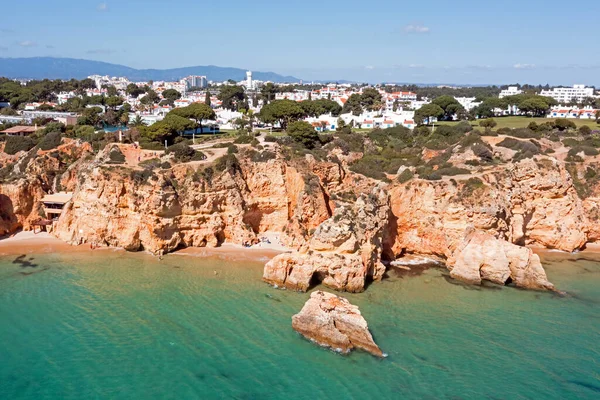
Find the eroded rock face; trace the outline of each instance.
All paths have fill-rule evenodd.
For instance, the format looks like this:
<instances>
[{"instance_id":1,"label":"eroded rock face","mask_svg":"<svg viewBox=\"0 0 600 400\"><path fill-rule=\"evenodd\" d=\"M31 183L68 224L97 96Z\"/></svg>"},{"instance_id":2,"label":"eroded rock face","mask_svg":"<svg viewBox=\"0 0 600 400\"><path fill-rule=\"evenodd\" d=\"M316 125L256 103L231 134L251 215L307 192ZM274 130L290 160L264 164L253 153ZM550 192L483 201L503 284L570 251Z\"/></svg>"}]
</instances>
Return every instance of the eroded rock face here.
<instances>
[{"instance_id":1,"label":"eroded rock face","mask_svg":"<svg viewBox=\"0 0 600 400\"><path fill-rule=\"evenodd\" d=\"M92 152L91 146L78 140L68 139L63 139L63 143L58 148L46 151L35 148L27 152L22 152L13 156L2 155L4 167L3 175L0 179L0 235L10 234L20 229L28 230L32 229L32 223L41 218L42 207L40 201L46 193L72 189L76 183L73 174L83 158ZM69 166L71 160L79 160L74 163Z\"/></svg>"},{"instance_id":2,"label":"eroded rock face","mask_svg":"<svg viewBox=\"0 0 600 400\"><path fill-rule=\"evenodd\" d=\"M282 232L282 243L294 247L305 245L309 232L329 217L331 208L317 177L308 172L302 173L278 158L264 162L253 162L243 157L225 170L207 174L200 168L184 164L176 165L170 169L149 171L134 170L103 165L104 154L100 154L95 162L80 171L80 181L72 201L59 220L55 232L59 238L73 244L88 243L125 248L132 251L143 249L159 255L186 246L217 246L226 241L234 243L254 242L260 234L267 231ZM315 185L308 184L316 178Z\"/></svg>"},{"instance_id":3,"label":"eroded rock face","mask_svg":"<svg viewBox=\"0 0 600 400\"><path fill-rule=\"evenodd\" d=\"M456 249L454 254L449 258L447 264L451 277L472 284L480 284L483 279L502 285L511 282L519 287L533 289L554 290L554 286L548 281L538 255L534 254L529 248L518 246L501 239L497 239L490 235L482 232L473 232L467 236L462 244Z\"/></svg>"},{"instance_id":4,"label":"eroded rock face","mask_svg":"<svg viewBox=\"0 0 600 400\"><path fill-rule=\"evenodd\" d=\"M365 285L369 279L380 280L383 276L386 267L381 263L383 237L389 216L388 195L380 185L369 194L360 196L353 205L342 206L336 209L333 216L318 226L306 247L297 253L287 253L277 256L265 265L263 280L271 284L301 291L307 291L312 284L321 282L327 286L340 291L358 292L364 290Z\"/></svg>"},{"instance_id":5,"label":"eroded rock face","mask_svg":"<svg viewBox=\"0 0 600 400\"><path fill-rule=\"evenodd\" d=\"M400 185L393 185L389 188L392 212L395 220L390 229L388 245L396 255L406 252L450 257L461 243L467 231L475 229L520 245L539 245L571 252L584 246L591 228L585 209L572 184L571 178L562 163L554 159L538 156L535 160L527 159L467 181L457 182L451 179L435 182L419 180Z\"/></svg>"},{"instance_id":6,"label":"eroded rock face","mask_svg":"<svg viewBox=\"0 0 600 400\"><path fill-rule=\"evenodd\" d=\"M337 352L347 353L355 349L362 349L378 357L384 357L383 353L374 341L366 321L362 316L358 307L351 304L347 299L328 293L320 291L312 292L310 298L305 304L300 312L292 317L292 328L312 341L322 346L331 348Z\"/></svg>"}]
</instances>

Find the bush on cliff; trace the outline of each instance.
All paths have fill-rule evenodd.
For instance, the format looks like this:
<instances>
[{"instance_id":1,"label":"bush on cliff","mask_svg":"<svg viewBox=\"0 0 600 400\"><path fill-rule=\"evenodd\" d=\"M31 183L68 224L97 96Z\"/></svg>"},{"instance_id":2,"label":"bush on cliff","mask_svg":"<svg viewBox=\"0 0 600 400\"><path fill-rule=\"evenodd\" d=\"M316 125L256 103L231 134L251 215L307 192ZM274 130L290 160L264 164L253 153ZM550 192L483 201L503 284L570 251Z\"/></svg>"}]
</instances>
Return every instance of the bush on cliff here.
<instances>
[{"instance_id":1,"label":"bush on cliff","mask_svg":"<svg viewBox=\"0 0 600 400\"><path fill-rule=\"evenodd\" d=\"M251 143L254 139L254 137L250 135L247 135L243 134L245 135L240 135L232 142L235 144L251 144Z\"/></svg>"},{"instance_id":2,"label":"bush on cliff","mask_svg":"<svg viewBox=\"0 0 600 400\"><path fill-rule=\"evenodd\" d=\"M406 168L403 172L398 175L397 180L400 183L405 183L412 179L414 176L414 174L410 169Z\"/></svg>"},{"instance_id":3,"label":"bush on cliff","mask_svg":"<svg viewBox=\"0 0 600 400\"><path fill-rule=\"evenodd\" d=\"M53 132L51 132L45 135L42 139L39 144L40 149L45 151L50 150L56 148L61 144L62 140L61 132L57 131Z\"/></svg>"},{"instance_id":4,"label":"bush on cliff","mask_svg":"<svg viewBox=\"0 0 600 400\"><path fill-rule=\"evenodd\" d=\"M174 158L176 162L181 162L198 161L206 159L206 156L201 152L195 150L187 144L182 142L168 147L165 154L173 154Z\"/></svg>"},{"instance_id":5,"label":"bush on cliff","mask_svg":"<svg viewBox=\"0 0 600 400\"><path fill-rule=\"evenodd\" d=\"M108 164L121 164L125 162L126 161L125 157L118 147L112 147L109 153L109 159Z\"/></svg>"},{"instance_id":6,"label":"bush on cliff","mask_svg":"<svg viewBox=\"0 0 600 400\"><path fill-rule=\"evenodd\" d=\"M227 154L215 160L213 167L215 171L220 172L229 171L227 172L233 173L239 170L240 166L238 160L234 154Z\"/></svg>"},{"instance_id":7,"label":"bush on cliff","mask_svg":"<svg viewBox=\"0 0 600 400\"><path fill-rule=\"evenodd\" d=\"M16 154L21 151L28 151L35 147L36 143L31 137L7 136L4 151L7 154L12 155Z\"/></svg>"}]
</instances>

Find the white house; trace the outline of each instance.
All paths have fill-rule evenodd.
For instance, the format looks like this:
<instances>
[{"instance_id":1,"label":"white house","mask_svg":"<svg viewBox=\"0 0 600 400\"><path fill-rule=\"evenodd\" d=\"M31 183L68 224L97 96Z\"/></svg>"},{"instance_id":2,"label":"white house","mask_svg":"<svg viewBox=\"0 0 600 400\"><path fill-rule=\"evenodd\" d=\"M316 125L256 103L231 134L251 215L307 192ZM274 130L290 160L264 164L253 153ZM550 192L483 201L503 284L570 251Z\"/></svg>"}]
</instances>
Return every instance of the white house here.
<instances>
[{"instance_id":1,"label":"white house","mask_svg":"<svg viewBox=\"0 0 600 400\"><path fill-rule=\"evenodd\" d=\"M499 95L499 98L504 98L504 97L516 95L521 94L524 92L516 87L518 86L511 86L506 89L502 90Z\"/></svg>"}]
</instances>

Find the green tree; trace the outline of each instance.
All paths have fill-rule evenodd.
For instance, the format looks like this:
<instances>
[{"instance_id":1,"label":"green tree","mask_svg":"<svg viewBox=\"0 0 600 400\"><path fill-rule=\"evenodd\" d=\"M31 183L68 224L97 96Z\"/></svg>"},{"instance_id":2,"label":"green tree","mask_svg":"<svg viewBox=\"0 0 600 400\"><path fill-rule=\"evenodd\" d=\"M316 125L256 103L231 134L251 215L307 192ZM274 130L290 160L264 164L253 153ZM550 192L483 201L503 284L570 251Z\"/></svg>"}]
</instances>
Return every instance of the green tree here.
<instances>
[{"instance_id":1,"label":"green tree","mask_svg":"<svg viewBox=\"0 0 600 400\"><path fill-rule=\"evenodd\" d=\"M352 115L358 116L363 112L363 108L361 102L361 97L359 94L355 93L350 96L349 97L343 107L342 110L343 113L348 113L348 112L352 113Z\"/></svg>"},{"instance_id":2,"label":"green tree","mask_svg":"<svg viewBox=\"0 0 600 400\"><path fill-rule=\"evenodd\" d=\"M374 88L365 88L360 95L361 106L365 109L372 111L380 110L382 107L382 96L378 90Z\"/></svg>"},{"instance_id":3,"label":"green tree","mask_svg":"<svg viewBox=\"0 0 600 400\"><path fill-rule=\"evenodd\" d=\"M305 121L294 121L289 124L287 131L290 137L296 142L301 144L308 149L312 149L319 141L319 136L311 124Z\"/></svg>"},{"instance_id":4,"label":"green tree","mask_svg":"<svg viewBox=\"0 0 600 400\"><path fill-rule=\"evenodd\" d=\"M264 106L270 102L275 99L275 97L277 90L276 86L273 83L269 82L262 86L260 92L263 102Z\"/></svg>"},{"instance_id":5,"label":"green tree","mask_svg":"<svg viewBox=\"0 0 600 400\"><path fill-rule=\"evenodd\" d=\"M174 89L166 89L168 90L164 90L162 94L163 98L168 100L172 102L181 98L181 93Z\"/></svg>"},{"instance_id":6,"label":"green tree","mask_svg":"<svg viewBox=\"0 0 600 400\"><path fill-rule=\"evenodd\" d=\"M436 104L431 103L424 105L415 112L415 120L418 125L424 124L426 119L431 124L431 118L441 119L444 115L444 110L440 106Z\"/></svg>"},{"instance_id":7,"label":"green tree","mask_svg":"<svg viewBox=\"0 0 600 400\"><path fill-rule=\"evenodd\" d=\"M186 107L181 108L177 108L171 111L167 116L171 114L177 115L181 117L195 120L196 126L200 128L200 133L203 134L203 129L202 120L216 120L216 115L213 109L209 106L205 104L199 103L194 103Z\"/></svg>"},{"instance_id":8,"label":"green tree","mask_svg":"<svg viewBox=\"0 0 600 400\"><path fill-rule=\"evenodd\" d=\"M98 126L101 121L101 117L102 109L99 107L89 107L85 108L80 117L78 118L77 123L79 125L85 125Z\"/></svg>"},{"instance_id":9,"label":"green tree","mask_svg":"<svg viewBox=\"0 0 600 400\"><path fill-rule=\"evenodd\" d=\"M488 119L481 120L479 123L479 125L487 130L489 130L497 126L497 122L493 119L492 118L488 118Z\"/></svg>"},{"instance_id":10,"label":"green tree","mask_svg":"<svg viewBox=\"0 0 600 400\"><path fill-rule=\"evenodd\" d=\"M524 100L518 106L521 111L532 116L545 116L548 111L549 111L550 107L548 103L543 97L539 96L535 96Z\"/></svg>"},{"instance_id":11,"label":"green tree","mask_svg":"<svg viewBox=\"0 0 600 400\"><path fill-rule=\"evenodd\" d=\"M139 115L137 115L133 121L129 124L133 127L138 127L145 126L145 124L141 116Z\"/></svg>"},{"instance_id":12,"label":"green tree","mask_svg":"<svg viewBox=\"0 0 600 400\"><path fill-rule=\"evenodd\" d=\"M285 130L290 122L300 119L305 115L305 112L301 106L295 101L284 99L286 100L276 100L264 106L261 110L259 117L264 123L272 123L279 122L280 126Z\"/></svg>"},{"instance_id":13,"label":"green tree","mask_svg":"<svg viewBox=\"0 0 600 400\"><path fill-rule=\"evenodd\" d=\"M441 107L444 111L444 120L453 120L454 115L461 113L464 109L460 103L453 97L448 95L444 95L436 98L431 102Z\"/></svg>"},{"instance_id":14,"label":"green tree","mask_svg":"<svg viewBox=\"0 0 600 400\"><path fill-rule=\"evenodd\" d=\"M158 103L160 100L160 98L156 92L152 90L149 90L145 96L144 96L140 99L140 103L148 109L152 107L153 105Z\"/></svg>"},{"instance_id":15,"label":"green tree","mask_svg":"<svg viewBox=\"0 0 600 400\"><path fill-rule=\"evenodd\" d=\"M210 107L211 107L211 96L210 91L207 90L205 96L205 104Z\"/></svg>"},{"instance_id":16,"label":"green tree","mask_svg":"<svg viewBox=\"0 0 600 400\"><path fill-rule=\"evenodd\" d=\"M119 106L123 104L123 100L121 97L117 96L111 96L106 99L106 106L111 107L109 108L115 109Z\"/></svg>"},{"instance_id":17,"label":"green tree","mask_svg":"<svg viewBox=\"0 0 600 400\"><path fill-rule=\"evenodd\" d=\"M222 108L227 109L234 111L238 110L238 106L244 101L246 97L243 87L235 85L223 85L218 95L218 99L222 101Z\"/></svg>"},{"instance_id":18,"label":"green tree","mask_svg":"<svg viewBox=\"0 0 600 400\"><path fill-rule=\"evenodd\" d=\"M130 96L136 98L145 93L146 91L142 88L133 83L130 83L126 88L126 93Z\"/></svg>"}]
</instances>

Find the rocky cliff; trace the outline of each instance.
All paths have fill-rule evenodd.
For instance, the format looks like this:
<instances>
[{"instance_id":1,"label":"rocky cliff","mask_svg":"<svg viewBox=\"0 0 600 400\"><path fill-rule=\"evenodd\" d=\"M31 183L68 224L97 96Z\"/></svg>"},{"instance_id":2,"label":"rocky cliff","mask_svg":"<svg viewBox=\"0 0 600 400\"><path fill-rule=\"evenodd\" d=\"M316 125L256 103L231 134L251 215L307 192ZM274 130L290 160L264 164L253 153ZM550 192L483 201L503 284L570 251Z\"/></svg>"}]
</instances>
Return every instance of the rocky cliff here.
<instances>
[{"instance_id":1,"label":"rocky cliff","mask_svg":"<svg viewBox=\"0 0 600 400\"><path fill-rule=\"evenodd\" d=\"M413 179L405 183L380 183L348 171L344 160L318 161L311 155L289 159L276 150L268 154L245 149L235 156L231 154L211 163L195 162L170 165L163 162L152 166L133 165L111 161L110 153L114 148L128 145L110 145L98 155L91 158L89 145L67 139L59 149L47 152L34 150L3 163L3 180L0 186L0 230L7 233L28 225L39 216L39 199L46 193L60 188L74 191L74 195L55 227L54 234L71 244L90 243L162 254L185 246L217 246L224 242L253 243L265 232L278 232L282 242L297 251L279 255L265 266L264 280L274 285L305 291L318 281L337 290L356 292L363 290L367 282L383 278L385 263L407 253L436 255L446 259L454 277L472 282L489 279L499 283L512 282L523 287L550 288L534 256L520 245L537 246L573 251L600 237L598 203L592 189L584 201L574 186L580 173L567 170L563 162L547 156L540 156L490 168L476 174L433 181ZM489 262L465 254L488 246L495 249Z\"/></svg>"},{"instance_id":2,"label":"rocky cliff","mask_svg":"<svg viewBox=\"0 0 600 400\"><path fill-rule=\"evenodd\" d=\"M30 230L33 222L43 217L43 213L40 201L46 193L64 190L73 190L76 185L74 176L79 166L86 162L86 157L92 153L91 146L87 143L70 139L64 139L62 144L58 148L47 151L43 151L36 147L28 152L20 152L12 157L0 152L2 165L0 172L0 235L13 233L20 229Z\"/></svg>"}]
</instances>

